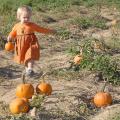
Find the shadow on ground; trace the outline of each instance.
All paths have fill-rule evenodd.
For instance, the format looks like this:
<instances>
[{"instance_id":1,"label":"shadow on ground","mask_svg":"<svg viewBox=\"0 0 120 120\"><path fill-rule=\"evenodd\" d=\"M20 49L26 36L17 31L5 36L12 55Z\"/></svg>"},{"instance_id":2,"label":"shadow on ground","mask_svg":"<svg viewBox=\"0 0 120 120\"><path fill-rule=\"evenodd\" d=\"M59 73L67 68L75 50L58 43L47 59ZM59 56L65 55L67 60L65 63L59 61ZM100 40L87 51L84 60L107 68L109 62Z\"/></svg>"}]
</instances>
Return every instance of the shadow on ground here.
<instances>
[{"instance_id":1,"label":"shadow on ground","mask_svg":"<svg viewBox=\"0 0 120 120\"><path fill-rule=\"evenodd\" d=\"M19 69L20 68L12 65L8 65L10 66L0 67L0 77L2 77L6 79L10 79L8 80L12 79L15 79L21 76L21 72L23 72Z\"/></svg>"}]
</instances>

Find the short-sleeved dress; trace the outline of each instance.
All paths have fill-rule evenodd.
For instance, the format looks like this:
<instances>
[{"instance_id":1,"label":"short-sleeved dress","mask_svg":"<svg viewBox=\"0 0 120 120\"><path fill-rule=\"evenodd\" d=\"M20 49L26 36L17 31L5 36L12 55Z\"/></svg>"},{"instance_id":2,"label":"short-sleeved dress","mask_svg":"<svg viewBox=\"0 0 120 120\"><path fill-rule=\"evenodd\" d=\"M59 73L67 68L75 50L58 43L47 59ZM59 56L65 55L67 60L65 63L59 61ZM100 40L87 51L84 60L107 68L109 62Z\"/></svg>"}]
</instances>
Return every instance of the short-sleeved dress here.
<instances>
[{"instance_id":1,"label":"short-sleeved dress","mask_svg":"<svg viewBox=\"0 0 120 120\"><path fill-rule=\"evenodd\" d=\"M25 64L29 61L27 60L39 60L40 56L40 46L38 42L37 38L34 33L35 32L46 33L44 34L51 33L52 31L52 30L41 27L34 23L28 22L30 23L19 23L15 24L15 25L12 30L9 34L11 37L15 39L15 52L14 61L16 61L16 62L21 64Z\"/></svg>"}]
</instances>

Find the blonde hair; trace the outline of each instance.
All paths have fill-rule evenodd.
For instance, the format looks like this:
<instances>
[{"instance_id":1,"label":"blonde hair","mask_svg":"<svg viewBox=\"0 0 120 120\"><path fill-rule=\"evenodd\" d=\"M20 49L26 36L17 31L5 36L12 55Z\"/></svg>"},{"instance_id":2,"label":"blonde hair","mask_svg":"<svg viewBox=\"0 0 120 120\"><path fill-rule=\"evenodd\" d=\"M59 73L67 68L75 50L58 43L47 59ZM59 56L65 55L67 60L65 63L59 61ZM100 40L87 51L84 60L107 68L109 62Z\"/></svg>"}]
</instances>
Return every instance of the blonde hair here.
<instances>
[{"instance_id":1,"label":"blonde hair","mask_svg":"<svg viewBox=\"0 0 120 120\"><path fill-rule=\"evenodd\" d=\"M25 5L20 7L19 7L17 11L17 19L20 19L21 14L25 12L29 14L31 16L32 15L32 11L31 7Z\"/></svg>"}]
</instances>

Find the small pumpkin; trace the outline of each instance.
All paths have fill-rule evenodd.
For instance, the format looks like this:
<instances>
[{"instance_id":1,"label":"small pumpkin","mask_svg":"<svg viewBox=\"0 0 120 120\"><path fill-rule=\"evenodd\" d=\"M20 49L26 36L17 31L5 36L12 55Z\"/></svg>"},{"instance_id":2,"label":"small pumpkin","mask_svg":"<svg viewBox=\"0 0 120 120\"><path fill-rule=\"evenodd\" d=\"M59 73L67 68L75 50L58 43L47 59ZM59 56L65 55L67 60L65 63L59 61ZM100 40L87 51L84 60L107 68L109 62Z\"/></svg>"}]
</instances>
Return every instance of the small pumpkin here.
<instances>
[{"instance_id":1,"label":"small pumpkin","mask_svg":"<svg viewBox=\"0 0 120 120\"><path fill-rule=\"evenodd\" d=\"M33 97L32 96L34 93L34 87L31 85L33 84L25 83L25 75L22 76L23 83L17 86L16 91L16 96L20 98L25 98L29 99Z\"/></svg>"},{"instance_id":2,"label":"small pumpkin","mask_svg":"<svg viewBox=\"0 0 120 120\"><path fill-rule=\"evenodd\" d=\"M41 83L36 86L36 93L41 94L47 95L51 95L52 91L52 86L48 83L46 83L44 77L45 79L45 74L43 74L42 77L43 79Z\"/></svg>"},{"instance_id":3,"label":"small pumpkin","mask_svg":"<svg viewBox=\"0 0 120 120\"><path fill-rule=\"evenodd\" d=\"M36 93L40 94L51 95L52 91L52 87L49 83L43 82L42 82L36 86Z\"/></svg>"},{"instance_id":4,"label":"small pumpkin","mask_svg":"<svg viewBox=\"0 0 120 120\"><path fill-rule=\"evenodd\" d=\"M107 82L105 82L105 83L100 93L99 91L94 97L93 100L94 104L98 107L101 107L109 105L112 103L112 97L110 93L104 92L104 90L106 86Z\"/></svg>"},{"instance_id":5,"label":"small pumpkin","mask_svg":"<svg viewBox=\"0 0 120 120\"><path fill-rule=\"evenodd\" d=\"M76 55L74 58L74 64L80 64L83 59L83 56L81 55Z\"/></svg>"},{"instance_id":6,"label":"small pumpkin","mask_svg":"<svg viewBox=\"0 0 120 120\"><path fill-rule=\"evenodd\" d=\"M12 42L9 42L5 44L5 50L8 51L13 51L14 50L14 46Z\"/></svg>"},{"instance_id":7,"label":"small pumpkin","mask_svg":"<svg viewBox=\"0 0 120 120\"><path fill-rule=\"evenodd\" d=\"M112 103L112 98L110 94L111 93L103 92L98 92L94 97L94 104L98 107L106 106Z\"/></svg>"},{"instance_id":8,"label":"small pumpkin","mask_svg":"<svg viewBox=\"0 0 120 120\"><path fill-rule=\"evenodd\" d=\"M29 106L27 102L24 102L26 101L20 98L15 98L17 99L12 100L10 104L9 103L9 108L11 112L11 113L16 114L23 113L27 113L29 110Z\"/></svg>"}]
</instances>

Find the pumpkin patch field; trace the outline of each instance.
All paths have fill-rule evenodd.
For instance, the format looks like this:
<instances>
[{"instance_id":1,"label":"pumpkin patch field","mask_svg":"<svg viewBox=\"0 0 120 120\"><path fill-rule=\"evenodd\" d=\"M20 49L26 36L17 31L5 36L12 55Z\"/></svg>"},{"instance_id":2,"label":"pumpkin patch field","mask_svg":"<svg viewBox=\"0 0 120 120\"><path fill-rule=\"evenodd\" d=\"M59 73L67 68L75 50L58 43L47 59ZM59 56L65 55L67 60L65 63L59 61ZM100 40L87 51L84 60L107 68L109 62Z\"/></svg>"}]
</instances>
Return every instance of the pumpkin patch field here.
<instances>
[{"instance_id":1,"label":"pumpkin patch field","mask_svg":"<svg viewBox=\"0 0 120 120\"><path fill-rule=\"evenodd\" d=\"M18 1L14 0L0 0L0 71L0 120L120 120L120 1L118 0L22 0ZM18 22L16 15L16 9L22 5L26 5L31 6L33 13L31 20L41 26L58 31L54 35L38 33L35 33L38 39L40 46L40 60L35 62L34 69L35 75L29 77L24 74L24 66L16 63L13 60L15 46L13 42L7 42L6 39L14 24Z\"/></svg>"}]
</instances>

